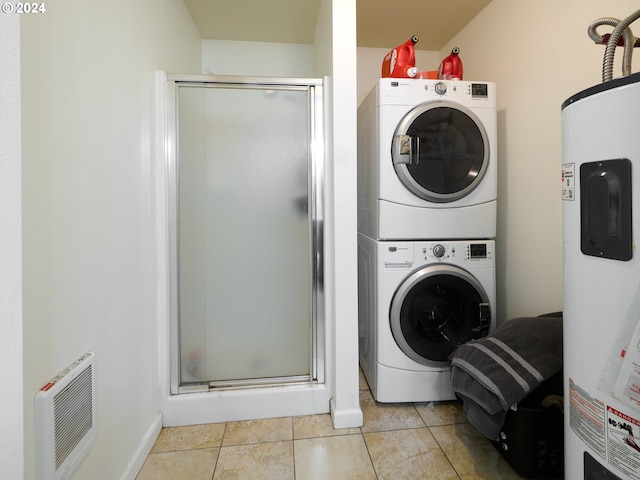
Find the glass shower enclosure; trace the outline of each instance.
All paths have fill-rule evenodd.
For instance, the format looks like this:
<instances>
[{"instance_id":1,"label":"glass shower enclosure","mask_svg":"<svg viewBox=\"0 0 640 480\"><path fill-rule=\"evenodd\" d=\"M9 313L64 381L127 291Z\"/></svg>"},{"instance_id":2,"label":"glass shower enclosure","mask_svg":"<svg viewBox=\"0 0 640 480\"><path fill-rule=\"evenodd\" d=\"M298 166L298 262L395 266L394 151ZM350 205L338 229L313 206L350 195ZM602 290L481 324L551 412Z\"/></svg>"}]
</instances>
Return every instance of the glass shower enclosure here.
<instances>
[{"instance_id":1,"label":"glass shower enclosure","mask_svg":"<svg viewBox=\"0 0 640 480\"><path fill-rule=\"evenodd\" d=\"M321 79L300 79L198 75L169 75L169 225L171 302L171 394L176 393L324 381L323 236L323 85Z\"/></svg>"}]
</instances>

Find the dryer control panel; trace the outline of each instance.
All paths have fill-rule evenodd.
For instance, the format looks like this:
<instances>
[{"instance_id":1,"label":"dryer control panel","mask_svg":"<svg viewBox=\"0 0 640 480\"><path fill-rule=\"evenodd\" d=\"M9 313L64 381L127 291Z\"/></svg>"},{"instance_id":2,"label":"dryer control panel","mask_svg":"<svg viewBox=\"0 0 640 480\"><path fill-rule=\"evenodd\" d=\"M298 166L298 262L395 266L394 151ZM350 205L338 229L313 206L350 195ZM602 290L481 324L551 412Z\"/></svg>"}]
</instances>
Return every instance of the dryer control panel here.
<instances>
[{"instance_id":1,"label":"dryer control panel","mask_svg":"<svg viewBox=\"0 0 640 480\"><path fill-rule=\"evenodd\" d=\"M460 103L464 105L478 107L478 106L495 108L496 104L495 91L496 87L494 82L477 82L454 80L402 79L393 78L381 78L375 88L378 105L415 105L432 100L447 100Z\"/></svg>"}]
</instances>

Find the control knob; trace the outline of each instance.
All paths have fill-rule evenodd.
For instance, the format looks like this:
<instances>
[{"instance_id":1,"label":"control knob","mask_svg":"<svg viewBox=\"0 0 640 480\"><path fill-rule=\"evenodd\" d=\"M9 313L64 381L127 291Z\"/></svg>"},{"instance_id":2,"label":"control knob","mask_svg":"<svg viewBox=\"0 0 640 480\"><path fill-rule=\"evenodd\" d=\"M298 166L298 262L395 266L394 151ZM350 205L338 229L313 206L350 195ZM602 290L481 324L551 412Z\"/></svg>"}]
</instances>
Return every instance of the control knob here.
<instances>
[{"instance_id":1,"label":"control knob","mask_svg":"<svg viewBox=\"0 0 640 480\"><path fill-rule=\"evenodd\" d=\"M443 245L439 244L433 247L433 253L435 257L440 258L444 256L445 252L445 248Z\"/></svg>"},{"instance_id":2,"label":"control knob","mask_svg":"<svg viewBox=\"0 0 640 480\"><path fill-rule=\"evenodd\" d=\"M434 88L436 93L440 95L444 95L446 93L447 89L447 85L443 82L439 82L435 84Z\"/></svg>"}]
</instances>

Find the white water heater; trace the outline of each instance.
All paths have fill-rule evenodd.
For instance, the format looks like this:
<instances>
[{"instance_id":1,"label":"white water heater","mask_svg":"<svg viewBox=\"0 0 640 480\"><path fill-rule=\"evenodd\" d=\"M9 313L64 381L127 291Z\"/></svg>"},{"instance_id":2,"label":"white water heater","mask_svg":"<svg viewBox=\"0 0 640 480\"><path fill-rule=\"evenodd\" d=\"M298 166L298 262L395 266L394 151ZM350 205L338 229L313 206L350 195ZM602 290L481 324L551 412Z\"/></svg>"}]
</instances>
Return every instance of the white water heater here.
<instances>
[{"instance_id":1,"label":"white water heater","mask_svg":"<svg viewBox=\"0 0 640 480\"><path fill-rule=\"evenodd\" d=\"M564 237L564 304L565 478L572 480L640 480L640 256L635 243L640 237L640 72L597 85L571 97L562 105L562 182Z\"/></svg>"}]
</instances>

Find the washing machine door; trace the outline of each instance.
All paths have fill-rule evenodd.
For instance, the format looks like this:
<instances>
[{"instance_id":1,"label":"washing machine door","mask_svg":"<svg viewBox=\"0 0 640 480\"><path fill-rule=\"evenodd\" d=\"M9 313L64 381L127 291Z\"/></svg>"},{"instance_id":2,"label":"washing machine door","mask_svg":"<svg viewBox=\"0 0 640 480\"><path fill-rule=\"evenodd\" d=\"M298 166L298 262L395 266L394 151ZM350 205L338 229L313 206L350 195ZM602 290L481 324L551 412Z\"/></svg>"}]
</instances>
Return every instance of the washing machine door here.
<instances>
[{"instance_id":1,"label":"washing machine door","mask_svg":"<svg viewBox=\"0 0 640 480\"><path fill-rule=\"evenodd\" d=\"M415 271L405 279L395 292L390 309L390 323L393 336L400 349L410 358L421 364L429 366L444 366L449 364L448 358L454 347L467 341L485 336L488 332L491 319L491 308L488 297L483 287L475 277L465 270L453 265L438 264L429 265Z\"/></svg>"},{"instance_id":2,"label":"washing machine door","mask_svg":"<svg viewBox=\"0 0 640 480\"><path fill-rule=\"evenodd\" d=\"M394 167L398 178L409 191L421 198L433 202L443 203L457 201L470 193L480 184L487 169L489 160L489 143L486 131L482 123L473 112L461 105L451 102L443 101L435 103L426 103L418 106L405 115L399 124L394 134L391 154Z\"/></svg>"}]
</instances>

